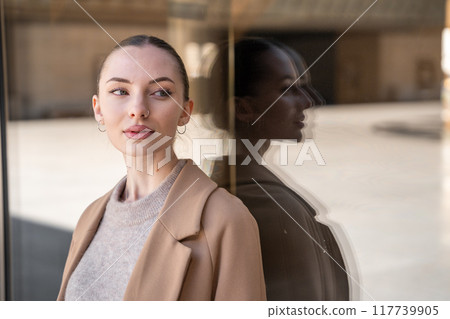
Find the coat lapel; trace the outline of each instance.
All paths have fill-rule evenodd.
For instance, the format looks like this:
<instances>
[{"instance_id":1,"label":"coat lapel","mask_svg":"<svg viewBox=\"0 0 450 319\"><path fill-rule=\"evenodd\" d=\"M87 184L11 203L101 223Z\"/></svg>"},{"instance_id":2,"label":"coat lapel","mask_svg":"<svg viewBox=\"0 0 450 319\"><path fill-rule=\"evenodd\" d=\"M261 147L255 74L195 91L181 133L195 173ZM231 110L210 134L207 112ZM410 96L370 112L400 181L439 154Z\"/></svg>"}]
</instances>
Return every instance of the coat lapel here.
<instances>
[{"instance_id":1,"label":"coat lapel","mask_svg":"<svg viewBox=\"0 0 450 319\"><path fill-rule=\"evenodd\" d=\"M112 193L112 190L91 204L86 210L80 219L74 232L65 267L60 292L58 296L58 300L64 300L65 291L67 286L68 280L78 264L93 238L97 230L104 213L108 201Z\"/></svg>"},{"instance_id":2,"label":"coat lapel","mask_svg":"<svg viewBox=\"0 0 450 319\"><path fill-rule=\"evenodd\" d=\"M189 265L191 257L191 249L174 239L160 223L156 222L149 235L134 269L131 276L124 296L124 300L177 300L179 296L187 269Z\"/></svg>"},{"instance_id":3,"label":"coat lapel","mask_svg":"<svg viewBox=\"0 0 450 319\"><path fill-rule=\"evenodd\" d=\"M191 259L191 249L183 244L182 240L198 234L201 228L201 217L205 203L212 191L218 187L189 159L171 188L157 221L153 226L140 255L132 274L124 296L124 300L178 300Z\"/></svg>"}]
</instances>

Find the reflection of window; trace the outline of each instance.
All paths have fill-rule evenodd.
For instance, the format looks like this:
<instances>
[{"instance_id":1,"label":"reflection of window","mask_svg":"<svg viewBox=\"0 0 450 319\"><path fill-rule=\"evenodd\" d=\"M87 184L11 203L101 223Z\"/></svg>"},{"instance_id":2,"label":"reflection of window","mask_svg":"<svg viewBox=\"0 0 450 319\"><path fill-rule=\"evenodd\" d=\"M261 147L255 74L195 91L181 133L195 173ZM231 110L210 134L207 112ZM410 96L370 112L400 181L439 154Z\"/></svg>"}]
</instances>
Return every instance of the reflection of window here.
<instances>
[{"instance_id":1,"label":"reflection of window","mask_svg":"<svg viewBox=\"0 0 450 319\"><path fill-rule=\"evenodd\" d=\"M348 86L352 88L353 92L356 90L360 89L361 85L361 78L359 70L361 69L361 67L362 63L358 60L361 60L356 56L352 56L351 58L346 61L342 67L343 68L343 72L342 76L344 77L344 81L348 84Z\"/></svg>"},{"instance_id":2,"label":"reflection of window","mask_svg":"<svg viewBox=\"0 0 450 319\"><path fill-rule=\"evenodd\" d=\"M417 60L416 67L415 75L416 81L416 87L419 89L432 89L436 81L436 74L434 65L432 61L428 59L423 59L418 61Z\"/></svg>"},{"instance_id":3,"label":"reflection of window","mask_svg":"<svg viewBox=\"0 0 450 319\"><path fill-rule=\"evenodd\" d=\"M215 43L209 42L201 44L194 42L190 42L186 44L185 51L185 62L188 74L190 78L197 78L201 76L207 78L209 77L213 63L217 55L218 51L217 45Z\"/></svg>"}]
</instances>

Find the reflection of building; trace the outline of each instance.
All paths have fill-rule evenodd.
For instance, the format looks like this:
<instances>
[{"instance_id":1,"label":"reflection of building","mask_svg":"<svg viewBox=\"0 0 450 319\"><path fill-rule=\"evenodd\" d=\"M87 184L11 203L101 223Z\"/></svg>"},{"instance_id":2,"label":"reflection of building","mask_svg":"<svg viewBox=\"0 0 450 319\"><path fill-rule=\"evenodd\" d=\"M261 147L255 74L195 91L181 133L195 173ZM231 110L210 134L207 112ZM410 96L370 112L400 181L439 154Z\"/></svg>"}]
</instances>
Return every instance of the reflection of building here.
<instances>
[{"instance_id":1,"label":"reflection of building","mask_svg":"<svg viewBox=\"0 0 450 319\"><path fill-rule=\"evenodd\" d=\"M255 1L205 1L201 0L181 1L129 1L121 0L105 1L78 1L115 39L119 40L132 34L145 33L168 38L182 53L189 66L196 63L192 59L193 48L203 48L205 43L218 42L228 38L229 30L236 30L236 35L249 34L274 37L285 42L301 52L310 64L326 50L337 38L374 1L327 0L291 1L277 0ZM441 78L440 65L441 32L444 24L445 0L434 0L431 6L428 0L399 0L395 1L379 1L311 69L314 84L330 103L355 103L435 99L439 99ZM82 116L90 115L91 95L95 92L96 70L105 53L115 44L74 2L52 1L47 5L32 0L19 2L6 1L6 10L10 92L10 114L13 119Z\"/></svg>"}]
</instances>

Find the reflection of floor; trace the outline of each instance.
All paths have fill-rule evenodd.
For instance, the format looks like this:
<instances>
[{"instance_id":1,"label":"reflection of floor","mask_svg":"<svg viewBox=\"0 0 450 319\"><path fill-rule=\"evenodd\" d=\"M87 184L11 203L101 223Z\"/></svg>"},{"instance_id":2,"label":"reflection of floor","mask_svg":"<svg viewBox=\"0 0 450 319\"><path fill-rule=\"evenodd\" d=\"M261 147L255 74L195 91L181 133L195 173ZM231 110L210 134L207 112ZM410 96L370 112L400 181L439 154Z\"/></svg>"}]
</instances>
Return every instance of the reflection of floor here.
<instances>
[{"instance_id":1,"label":"reflection of floor","mask_svg":"<svg viewBox=\"0 0 450 319\"><path fill-rule=\"evenodd\" d=\"M56 300L59 290L60 283L65 262L70 244L71 236L71 232L19 219L12 218L12 232L13 236L12 243L13 263L12 267L13 271L13 292L14 300Z\"/></svg>"},{"instance_id":2,"label":"reflection of floor","mask_svg":"<svg viewBox=\"0 0 450 319\"><path fill-rule=\"evenodd\" d=\"M312 137L327 165L319 166L310 160L300 167L293 165L301 147L289 147L289 166L274 168L281 174L288 174L291 179L305 188L327 209L327 218L339 223L345 232L359 268L359 281L366 291L377 300L449 300L450 293L450 203L446 202L445 189L447 183L443 172L450 170L450 141L440 135L439 113L441 108L438 102L418 103L339 106L324 107L308 114L309 128L306 135ZM11 209L17 217L69 230L73 228L81 212L90 202L110 189L125 172L123 160L106 139L105 135L98 132L93 119L12 122L8 129ZM276 159L277 151L273 148L267 157ZM361 299L370 299L366 294L361 293Z\"/></svg>"},{"instance_id":3,"label":"reflection of floor","mask_svg":"<svg viewBox=\"0 0 450 319\"><path fill-rule=\"evenodd\" d=\"M450 296L450 240L450 210L443 208L445 197L441 187L446 177L441 173L446 164L441 157L442 150L450 147L450 142L440 138L440 103L415 103L411 104L393 104L328 108L316 111L313 139L326 163L323 167L310 161L301 166L281 167L281 172L286 173L311 193L325 206L328 212L328 218L339 223L345 231L353 249L354 256L359 266L359 280L364 289L377 300L448 300ZM361 293L361 299L370 300L366 293ZM293 162L297 153L290 154Z\"/></svg>"},{"instance_id":4,"label":"reflection of floor","mask_svg":"<svg viewBox=\"0 0 450 319\"><path fill-rule=\"evenodd\" d=\"M375 132L383 132L414 137L420 137L432 139L439 139L441 138L443 126L440 118L435 116L428 118L426 116L422 116L415 122L410 120L404 121L387 121L383 123L376 124L372 125Z\"/></svg>"}]
</instances>

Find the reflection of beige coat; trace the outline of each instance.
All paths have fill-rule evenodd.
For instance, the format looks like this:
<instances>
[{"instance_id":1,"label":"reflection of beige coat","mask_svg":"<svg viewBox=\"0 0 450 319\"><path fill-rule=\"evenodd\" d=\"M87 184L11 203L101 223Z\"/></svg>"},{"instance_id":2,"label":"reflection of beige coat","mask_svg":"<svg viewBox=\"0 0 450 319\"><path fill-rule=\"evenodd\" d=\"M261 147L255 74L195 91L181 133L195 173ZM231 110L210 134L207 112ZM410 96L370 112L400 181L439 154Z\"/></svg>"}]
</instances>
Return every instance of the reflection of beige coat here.
<instances>
[{"instance_id":1,"label":"reflection of beige coat","mask_svg":"<svg viewBox=\"0 0 450 319\"><path fill-rule=\"evenodd\" d=\"M171 189L157 221L153 226L132 273L123 300L265 300L265 290L258 231L256 222L241 201L216 185L189 159ZM64 271L58 300L64 300L65 290L70 277L95 234L112 191L110 191L90 205L82 215L75 229Z\"/></svg>"}]
</instances>

